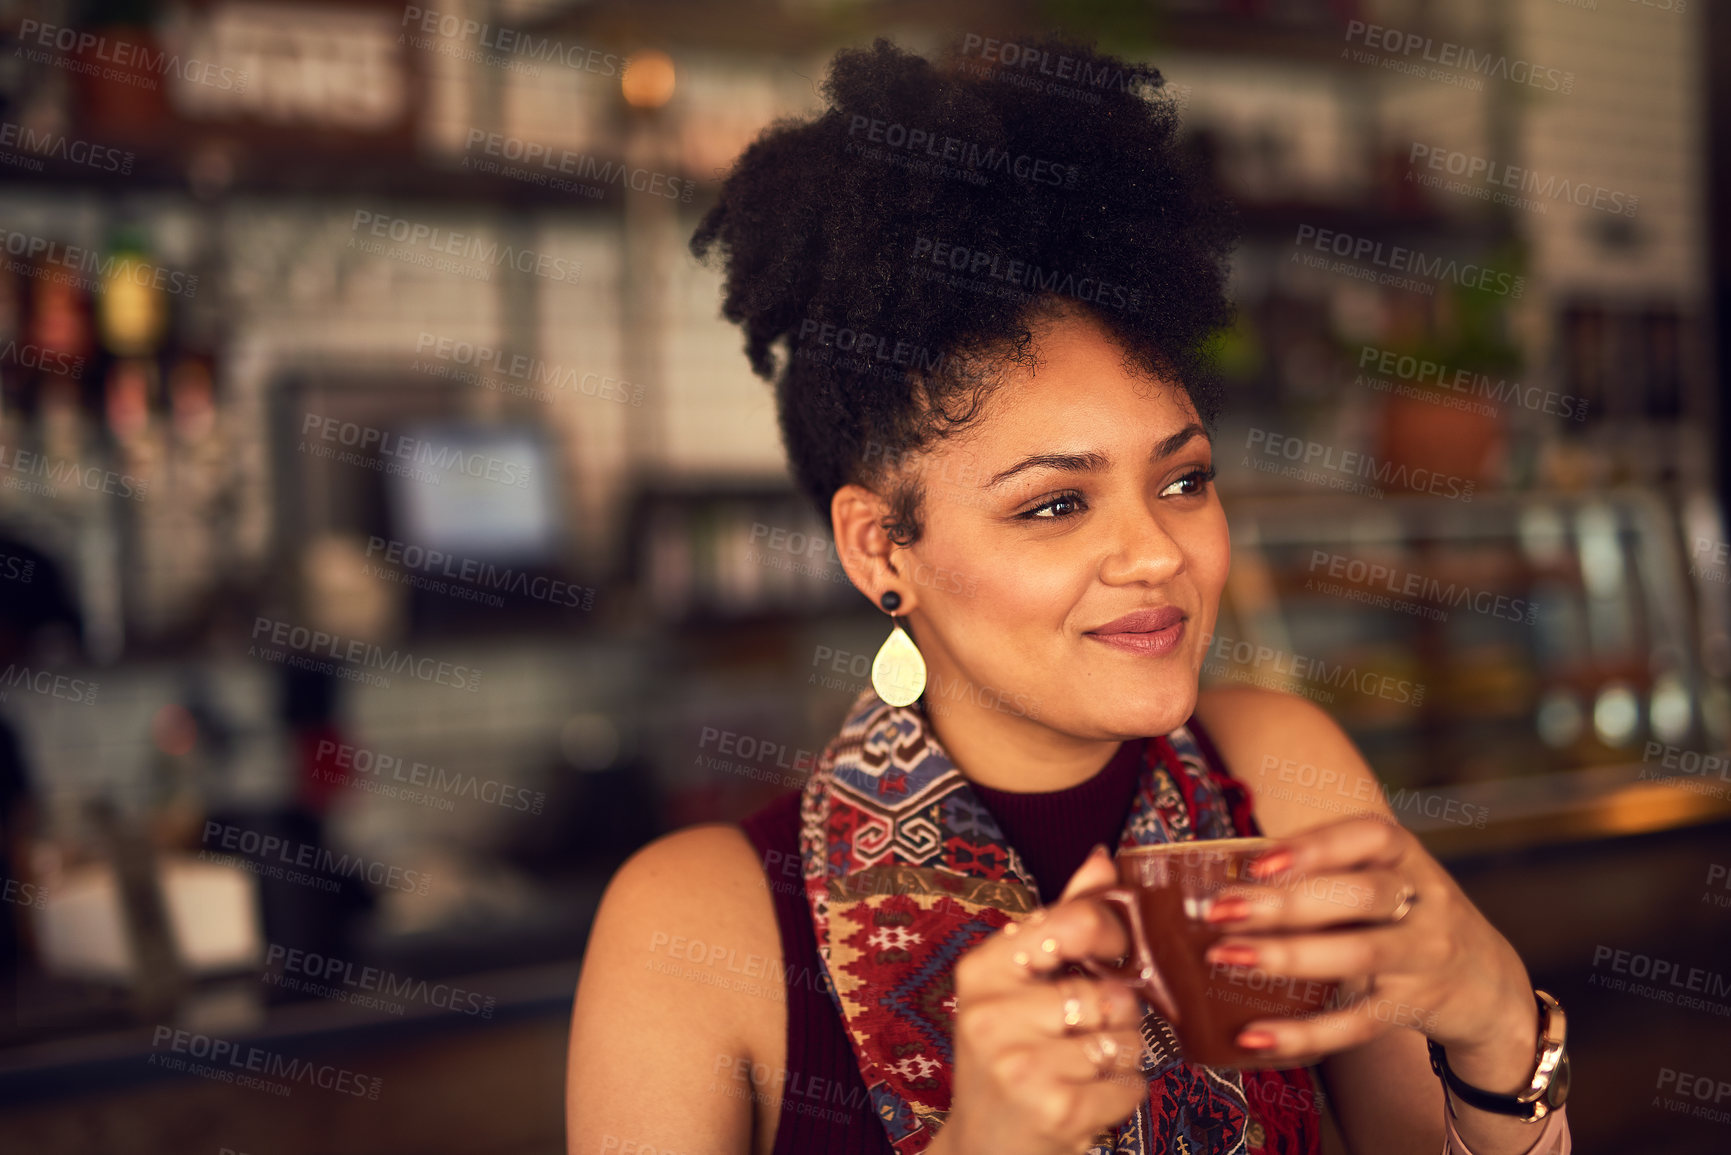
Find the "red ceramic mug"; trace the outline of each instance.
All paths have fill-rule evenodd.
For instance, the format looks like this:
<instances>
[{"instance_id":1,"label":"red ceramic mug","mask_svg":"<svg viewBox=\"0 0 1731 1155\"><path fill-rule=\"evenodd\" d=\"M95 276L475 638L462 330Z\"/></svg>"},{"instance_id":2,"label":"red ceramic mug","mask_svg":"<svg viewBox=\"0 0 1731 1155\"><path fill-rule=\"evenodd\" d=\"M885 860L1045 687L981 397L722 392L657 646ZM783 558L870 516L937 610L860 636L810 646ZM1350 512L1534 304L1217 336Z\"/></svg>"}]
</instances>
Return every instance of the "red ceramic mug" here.
<instances>
[{"instance_id":1,"label":"red ceramic mug","mask_svg":"<svg viewBox=\"0 0 1731 1155\"><path fill-rule=\"evenodd\" d=\"M1329 1007L1336 993L1337 983L1270 974L1257 969L1209 963L1204 956L1209 947L1227 932L1203 921L1218 892L1240 882L1265 882L1247 874L1248 864L1275 844L1268 838L1231 838L1142 846L1120 850L1116 856L1119 885L1087 895L1104 901L1124 920L1132 948L1118 966L1092 958L1082 962L1092 974L1125 980L1171 1024L1186 1060L1212 1066L1259 1066L1267 1062L1235 1045L1236 1037L1251 1020L1305 1015Z\"/></svg>"}]
</instances>

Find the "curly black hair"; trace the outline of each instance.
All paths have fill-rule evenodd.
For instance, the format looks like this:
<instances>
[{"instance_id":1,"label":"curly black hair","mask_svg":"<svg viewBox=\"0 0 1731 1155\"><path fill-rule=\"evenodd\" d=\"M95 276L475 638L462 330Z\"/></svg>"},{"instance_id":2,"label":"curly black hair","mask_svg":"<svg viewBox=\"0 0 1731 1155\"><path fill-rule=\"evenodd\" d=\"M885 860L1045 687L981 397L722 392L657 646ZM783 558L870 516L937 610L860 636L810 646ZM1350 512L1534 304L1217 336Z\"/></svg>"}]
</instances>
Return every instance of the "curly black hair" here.
<instances>
[{"instance_id":1,"label":"curly black hair","mask_svg":"<svg viewBox=\"0 0 1731 1155\"><path fill-rule=\"evenodd\" d=\"M770 125L738 158L689 243L700 261L719 245L726 262L722 315L743 327L752 370L775 384L780 430L794 477L827 524L833 493L845 483L860 483L887 497L892 513L883 525L897 543L919 539L921 487L898 469L906 457L971 420L1004 365L1033 362L1031 322L1062 308L1086 310L1104 324L1126 353L1126 367L1179 383L1211 431L1223 400L1205 352L1210 337L1232 319L1224 287L1237 224L1233 210L1188 159L1177 136L1177 114L1158 72L1052 34L1022 45L968 36L938 66L881 38L869 48L838 51L822 88L829 107L811 119L784 118ZM787 353L778 366L771 348L779 339Z\"/></svg>"}]
</instances>

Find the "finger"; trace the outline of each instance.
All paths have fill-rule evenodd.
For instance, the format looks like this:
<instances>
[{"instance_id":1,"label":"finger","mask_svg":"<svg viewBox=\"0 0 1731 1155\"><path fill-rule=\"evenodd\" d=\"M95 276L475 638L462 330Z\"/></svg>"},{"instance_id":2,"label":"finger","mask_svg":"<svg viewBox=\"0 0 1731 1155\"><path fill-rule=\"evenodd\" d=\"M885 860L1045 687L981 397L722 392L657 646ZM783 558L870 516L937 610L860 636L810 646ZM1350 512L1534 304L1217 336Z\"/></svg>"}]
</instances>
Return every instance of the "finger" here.
<instances>
[{"instance_id":1,"label":"finger","mask_svg":"<svg viewBox=\"0 0 1731 1155\"><path fill-rule=\"evenodd\" d=\"M1047 1133L1077 1132L1076 1150L1081 1150L1087 1137L1124 1121L1149 1094L1147 1079L1136 1066L1098 1071L1080 1038L1053 1045L1069 1048L1072 1055L1061 1064L1070 1077L1061 1077L1043 1050L1007 1057L1000 1083L1011 1089L1021 1116ZM1140 1045L1139 1040L1112 1037L1120 1055Z\"/></svg>"},{"instance_id":2,"label":"finger","mask_svg":"<svg viewBox=\"0 0 1731 1155\"><path fill-rule=\"evenodd\" d=\"M1117 869L1110 853L1104 843L1098 843L1092 849L1081 865L1067 883L1059 897L1061 902L1080 894L1110 887L1118 881Z\"/></svg>"},{"instance_id":3,"label":"finger","mask_svg":"<svg viewBox=\"0 0 1731 1155\"><path fill-rule=\"evenodd\" d=\"M1387 920L1396 912L1407 887L1404 876L1395 870L1380 869L1330 874L1290 874L1284 879L1262 884L1237 884L1218 893L1205 916L1207 923L1232 931L1301 930L1341 924Z\"/></svg>"},{"instance_id":4,"label":"finger","mask_svg":"<svg viewBox=\"0 0 1731 1155\"><path fill-rule=\"evenodd\" d=\"M1089 958L1115 959L1124 955L1130 946L1126 929L1118 917L1097 900L1079 896L1038 911L1019 924L1011 924L978 944L956 963L957 990L971 997L988 997L1050 978L1070 964Z\"/></svg>"},{"instance_id":5,"label":"finger","mask_svg":"<svg viewBox=\"0 0 1731 1155\"><path fill-rule=\"evenodd\" d=\"M1072 1085L1132 1080L1145 1090L1146 1080L1140 1070L1143 1054L1141 1036L1137 1030L1122 1029L1113 1031L1103 1031L1009 1048L998 1052L1009 1071L1005 1080L1020 1089L1045 1081Z\"/></svg>"},{"instance_id":6,"label":"finger","mask_svg":"<svg viewBox=\"0 0 1731 1155\"><path fill-rule=\"evenodd\" d=\"M1290 872L1309 873L1395 867L1416 843L1409 831L1383 817L1362 815L1342 819L1280 840L1250 867L1250 876L1266 881L1279 881L1279 876Z\"/></svg>"},{"instance_id":7,"label":"finger","mask_svg":"<svg viewBox=\"0 0 1731 1155\"><path fill-rule=\"evenodd\" d=\"M1139 1031L1134 1029L1090 1032L1065 1040L1060 1049L1063 1065L1058 1075L1065 1083L1110 1082L1133 1085L1145 1089L1147 1080L1141 1069L1144 1056L1144 1044Z\"/></svg>"},{"instance_id":8,"label":"finger","mask_svg":"<svg viewBox=\"0 0 1731 1155\"><path fill-rule=\"evenodd\" d=\"M1277 976L1319 980L1354 980L1424 971L1426 952L1436 936L1414 927L1411 919L1396 924L1383 924L1356 930L1335 930L1305 934L1228 935L1207 949L1204 957L1210 965L1240 967Z\"/></svg>"},{"instance_id":9,"label":"finger","mask_svg":"<svg viewBox=\"0 0 1731 1155\"><path fill-rule=\"evenodd\" d=\"M1239 1045L1254 1051L1258 1065L1302 1065L1311 1059L1366 1044L1394 1027L1407 1027L1424 1032L1435 1020L1434 1013L1398 998L1376 993L1358 996L1336 1009L1303 1018L1278 1018L1248 1022L1238 1036Z\"/></svg>"},{"instance_id":10,"label":"finger","mask_svg":"<svg viewBox=\"0 0 1731 1155\"><path fill-rule=\"evenodd\" d=\"M1053 982L1022 987L984 1002L969 1003L991 1019L980 1045L1000 1047L1029 1044L1057 1037L1071 1036L1099 1030L1137 1029L1146 1011L1131 987L1115 980L1068 976Z\"/></svg>"}]
</instances>

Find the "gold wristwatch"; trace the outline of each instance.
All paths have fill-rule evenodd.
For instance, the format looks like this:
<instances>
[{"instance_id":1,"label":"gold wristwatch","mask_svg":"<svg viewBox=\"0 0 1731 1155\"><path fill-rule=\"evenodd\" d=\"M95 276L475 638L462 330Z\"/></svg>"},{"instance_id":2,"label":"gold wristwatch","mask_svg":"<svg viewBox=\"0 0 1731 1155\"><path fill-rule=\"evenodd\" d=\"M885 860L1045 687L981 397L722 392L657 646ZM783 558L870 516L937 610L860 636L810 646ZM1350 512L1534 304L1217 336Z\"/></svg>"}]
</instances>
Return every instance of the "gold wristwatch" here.
<instances>
[{"instance_id":1,"label":"gold wristwatch","mask_svg":"<svg viewBox=\"0 0 1731 1155\"><path fill-rule=\"evenodd\" d=\"M1472 1086L1462 1081L1449 1069L1444 1048L1432 1040L1427 1040L1433 1070L1455 1096L1463 1102L1484 1111L1516 1117L1527 1123L1540 1120L1564 1104L1568 1095L1570 1079L1568 1056L1566 1050L1566 1014L1556 999L1543 990L1534 990L1539 1013L1539 1034L1534 1071L1525 1090L1516 1095L1495 1094Z\"/></svg>"}]
</instances>

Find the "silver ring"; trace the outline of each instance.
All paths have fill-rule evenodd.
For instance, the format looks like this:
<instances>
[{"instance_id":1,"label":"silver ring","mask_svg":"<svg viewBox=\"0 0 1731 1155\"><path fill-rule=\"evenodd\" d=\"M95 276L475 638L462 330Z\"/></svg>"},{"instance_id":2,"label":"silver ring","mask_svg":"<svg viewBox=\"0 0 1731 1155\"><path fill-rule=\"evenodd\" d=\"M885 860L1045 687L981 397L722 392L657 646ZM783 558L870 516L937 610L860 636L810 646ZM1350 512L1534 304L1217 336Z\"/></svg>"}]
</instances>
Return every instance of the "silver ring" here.
<instances>
[{"instance_id":1,"label":"silver ring","mask_svg":"<svg viewBox=\"0 0 1731 1155\"><path fill-rule=\"evenodd\" d=\"M1398 923L1408 914L1418 899L1417 891L1409 883L1402 887L1396 908L1389 917L1390 923Z\"/></svg>"}]
</instances>

